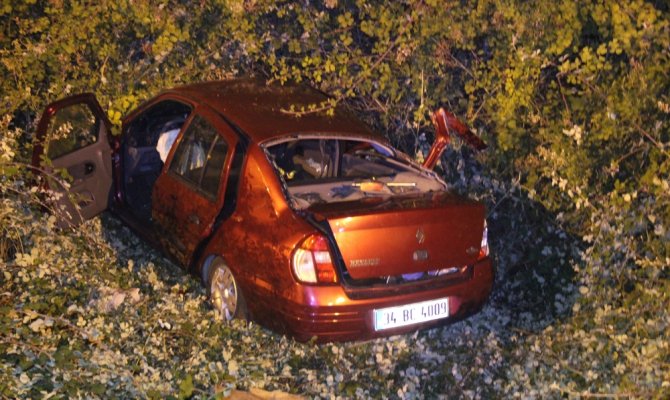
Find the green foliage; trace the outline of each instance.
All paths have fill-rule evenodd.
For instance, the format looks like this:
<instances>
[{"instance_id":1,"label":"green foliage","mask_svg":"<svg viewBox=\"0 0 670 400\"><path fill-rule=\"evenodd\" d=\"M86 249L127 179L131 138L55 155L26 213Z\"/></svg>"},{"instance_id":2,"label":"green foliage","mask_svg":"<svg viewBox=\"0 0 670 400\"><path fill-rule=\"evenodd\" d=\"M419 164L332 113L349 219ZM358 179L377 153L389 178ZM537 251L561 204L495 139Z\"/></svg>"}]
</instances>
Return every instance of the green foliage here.
<instances>
[{"instance_id":1,"label":"green foliage","mask_svg":"<svg viewBox=\"0 0 670 400\"><path fill-rule=\"evenodd\" d=\"M315 396L337 389L358 398L386 394L408 397L421 390L455 396L510 397L612 396L666 398L670 395L669 291L670 261L670 11L665 2L636 0L553 1L481 0L476 2L341 0L318 2L282 2L255 0L81 2L61 0L0 2L0 213L0 256L3 260L0 305L0 390L3 396L37 397L53 392L62 396L147 397L219 395L236 386L296 387ZM33 119L48 102L75 92L94 91L117 128L124 114L150 96L171 85L254 73L279 82L306 82L334 95L327 103L287 111L295 113L324 112L344 102L411 154L423 158L431 131L428 112L442 104L467 121L491 148L476 157L458 145L441 159L442 171L455 188L488 201L492 245L498 267L498 290L484 314L468 322L419 336L347 346L345 355L318 346L294 344L255 329L207 323L212 315L200 306L200 292L193 280L179 278L156 254L144 260L116 242L127 233L105 236L98 219L77 232L55 233L52 220L42 223L39 199L28 184ZM139 287L142 303L103 314L92 301ZM235 339L244 341L239 354L254 354L256 365L230 354ZM172 317L168 328L154 310L162 304ZM325 370L321 387L314 371ZM138 258L138 266L128 266L129 258ZM462 365L477 366L467 374Z\"/></svg>"}]
</instances>

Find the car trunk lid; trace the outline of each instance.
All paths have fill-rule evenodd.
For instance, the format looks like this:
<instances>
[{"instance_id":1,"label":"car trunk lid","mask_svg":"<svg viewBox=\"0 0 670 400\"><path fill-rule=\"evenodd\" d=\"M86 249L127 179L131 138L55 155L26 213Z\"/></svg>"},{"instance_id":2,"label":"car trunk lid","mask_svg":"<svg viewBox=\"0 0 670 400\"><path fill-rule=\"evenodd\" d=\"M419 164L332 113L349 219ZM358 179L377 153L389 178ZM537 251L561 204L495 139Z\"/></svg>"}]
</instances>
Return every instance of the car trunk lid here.
<instances>
[{"instance_id":1,"label":"car trunk lid","mask_svg":"<svg viewBox=\"0 0 670 400\"><path fill-rule=\"evenodd\" d=\"M354 279L363 279L402 275L460 267L474 263L478 259L484 224L485 210L482 204L450 193L440 192L420 195L395 197L372 197L354 201L312 205L308 210L318 219L327 220L349 275Z\"/></svg>"}]
</instances>

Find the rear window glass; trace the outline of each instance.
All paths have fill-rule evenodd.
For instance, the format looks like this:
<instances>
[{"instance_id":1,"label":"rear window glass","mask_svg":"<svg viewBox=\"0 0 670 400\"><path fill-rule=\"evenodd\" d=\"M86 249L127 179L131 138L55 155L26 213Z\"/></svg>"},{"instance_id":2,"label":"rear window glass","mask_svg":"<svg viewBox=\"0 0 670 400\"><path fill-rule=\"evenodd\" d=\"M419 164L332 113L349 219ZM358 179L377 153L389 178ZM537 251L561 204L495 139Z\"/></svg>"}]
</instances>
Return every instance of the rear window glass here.
<instances>
[{"instance_id":1,"label":"rear window glass","mask_svg":"<svg viewBox=\"0 0 670 400\"><path fill-rule=\"evenodd\" d=\"M322 181L357 179L368 179L386 176L391 176L398 172L410 169L409 165L394 158L394 152L380 144L364 141L333 139L306 139L285 142L269 147L268 151L279 171L290 186L297 185L315 183Z\"/></svg>"},{"instance_id":2,"label":"rear window glass","mask_svg":"<svg viewBox=\"0 0 670 400\"><path fill-rule=\"evenodd\" d=\"M372 141L327 138L321 139L306 138L286 141L265 147L271 162L287 187L289 199L296 208L304 208L316 203L325 203L354 200L372 196L392 196L426 192L445 189L446 185L437 176L413 163L393 149Z\"/></svg>"}]
</instances>

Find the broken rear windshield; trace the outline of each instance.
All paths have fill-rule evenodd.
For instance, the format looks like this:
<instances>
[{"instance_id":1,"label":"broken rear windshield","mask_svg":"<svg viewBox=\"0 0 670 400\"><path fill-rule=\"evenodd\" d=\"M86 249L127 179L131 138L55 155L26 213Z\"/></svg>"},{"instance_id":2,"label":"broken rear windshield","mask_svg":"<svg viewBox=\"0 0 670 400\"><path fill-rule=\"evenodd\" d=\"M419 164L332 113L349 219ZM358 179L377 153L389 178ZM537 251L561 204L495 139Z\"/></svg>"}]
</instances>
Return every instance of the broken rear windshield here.
<instances>
[{"instance_id":1,"label":"broken rear windshield","mask_svg":"<svg viewBox=\"0 0 670 400\"><path fill-rule=\"evenodd\" d=\"M368 196L388 196L397 194L443 190L446 185L432 173L398 156L396 151L388 147L371 141L330 138L308 138L306 139L295 139L268 146L266 150L269 158L286 184L293 201L301 208L317 203L353 200Z\"/></svg>"}]
</instances>

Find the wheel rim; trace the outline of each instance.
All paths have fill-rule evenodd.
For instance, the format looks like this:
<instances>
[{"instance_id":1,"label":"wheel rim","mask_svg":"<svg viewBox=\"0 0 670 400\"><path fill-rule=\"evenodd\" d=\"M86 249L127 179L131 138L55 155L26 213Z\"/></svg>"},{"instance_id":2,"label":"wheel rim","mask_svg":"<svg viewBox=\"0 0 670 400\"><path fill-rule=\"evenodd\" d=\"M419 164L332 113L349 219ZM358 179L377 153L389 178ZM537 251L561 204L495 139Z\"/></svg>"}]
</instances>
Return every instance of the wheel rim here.
<instances>
[{"instance_id":1,"label":"wheel rim","mask_svg":"<svg viewBox=\"0 0 670 400\"><path fill-rule=\"evenodd\" d=\"M235 280L230 269L224 266L216 266L210 286L211 300L212 304L217 312L226 320L229 321L233 319L237 308L238 296L238 292Z\"/></svg>"}]
</instances>

